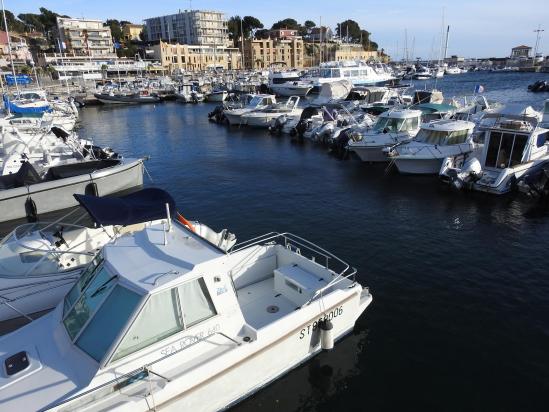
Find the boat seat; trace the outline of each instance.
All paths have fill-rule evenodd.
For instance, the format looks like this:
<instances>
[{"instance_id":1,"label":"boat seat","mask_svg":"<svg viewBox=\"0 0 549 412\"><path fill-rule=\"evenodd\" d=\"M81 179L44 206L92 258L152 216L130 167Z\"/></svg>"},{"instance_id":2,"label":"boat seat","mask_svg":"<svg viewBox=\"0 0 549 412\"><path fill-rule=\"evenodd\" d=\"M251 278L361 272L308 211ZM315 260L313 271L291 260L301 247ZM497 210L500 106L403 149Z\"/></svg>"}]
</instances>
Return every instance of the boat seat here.
<instances>
[{"instance_id":1,"label":"boat seat","mask_svg":"<svg viewBox=\"0 0 549 412\"><path fill-rule=\"evenodd\" d=\"M325 284L323 279L301 267L296 264L292 264L277 268L274 272L274 284L275 290L293 302L297 305L302 305L311 299L317 290Z\"/></svg>"}]
</instances>

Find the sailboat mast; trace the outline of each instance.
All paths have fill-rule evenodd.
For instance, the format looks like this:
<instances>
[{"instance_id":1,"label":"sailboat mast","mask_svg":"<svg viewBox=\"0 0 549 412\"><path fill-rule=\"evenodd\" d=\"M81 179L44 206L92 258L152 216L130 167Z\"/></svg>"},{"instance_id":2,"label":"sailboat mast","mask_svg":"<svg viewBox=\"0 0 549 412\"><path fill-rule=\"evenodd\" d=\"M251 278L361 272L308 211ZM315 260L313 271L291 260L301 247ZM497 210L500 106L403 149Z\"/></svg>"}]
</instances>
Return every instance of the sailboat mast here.
<instances>
[{"instance_id":1,"label":"sailboat mast","mask_svg":"<svg viewBox=\"0 0 549 412\"><path fill-rule=\"evenodd\" d=\"M450 27L448 24L447 28L445 44L444 53L444 61L446 60L447 56L448 47L449 35Z\"/></svg>"}]
</instances>

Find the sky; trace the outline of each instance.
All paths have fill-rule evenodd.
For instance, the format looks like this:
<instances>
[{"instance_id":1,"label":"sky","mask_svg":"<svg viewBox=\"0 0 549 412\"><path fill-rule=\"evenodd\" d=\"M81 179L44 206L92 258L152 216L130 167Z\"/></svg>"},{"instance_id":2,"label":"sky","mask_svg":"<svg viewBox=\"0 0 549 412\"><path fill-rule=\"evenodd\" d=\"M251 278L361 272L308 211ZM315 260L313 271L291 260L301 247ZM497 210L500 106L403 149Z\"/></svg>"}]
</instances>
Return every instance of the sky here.
<instances>
[{"instance_id":1,"label":"sky","mask_svg":"<svg viewBox=\"0 0 549 412\"><path fill-rule=\"evenodd\" d=\"M235 15L250 15L256 17L268 28L276 21L289 17L301 23L308 19L335 28L338 22L350 19L357 21L361 27L372 33L371 38L394 59L402 58L407 37L408 55L423 59L438 58L442 27L442 14L446 25L450 25L448 56L455 55L463 57L504 57L510 54L511 48L522 44L534 47L536 42L536 30L540 24L546 31L542 33L539 50L545 54L549 54L549 3L545 0L397 0L249 0L161 0L156 2L138 0L4 0L6 9L15 13L38 13L39 6L72 17L103 19L112 18L140 23L146 18L175 13L189 8L224 11L228 17Z\"/></svg>"}]
</instances>

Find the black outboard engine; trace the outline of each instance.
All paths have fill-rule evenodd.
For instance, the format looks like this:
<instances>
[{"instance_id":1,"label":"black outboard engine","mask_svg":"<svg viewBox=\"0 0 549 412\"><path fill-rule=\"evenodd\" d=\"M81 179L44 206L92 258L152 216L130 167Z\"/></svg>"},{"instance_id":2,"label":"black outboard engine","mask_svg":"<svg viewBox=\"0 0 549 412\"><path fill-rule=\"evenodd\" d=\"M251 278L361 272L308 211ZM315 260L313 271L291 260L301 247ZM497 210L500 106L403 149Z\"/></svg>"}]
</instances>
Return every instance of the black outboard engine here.
<instances>
[{"instance_id":1,"label":"black outboard engine","mask_svg":"<svg viewBox=\"0 0 549 412\"><path fill-rule=\"evenodd\" d=\"M214 121L217 123L221 123L223 122L225 118L224 113L224 109L225 109L223 105L219 105L215 107L213 111L208 113L208 118L210 121Z\"/></svg>"},{"instance_id":2,"label":"black outboard engine","mask_svg":"<svg viewBox=\"0 0 549 412\"><path fill-rule=\"evenodd\" d=\"M281 135L282 133L283 126L286 120L286 116L279 116L279 117L275 119L274 125L269 127L269 132L272 134Z\"/></svg>"},{"instance_id":3,"label":"black outboard engine","mask_svg":"<svg viewBox=\"0 0 549 412\"><path fill-rule=\"evenodd\" d=\"M520 179L519 186L526 189L527 194L546 203L549 201L549 161L547 161L542 163L528 172Z\"/></svg>"},{"instance_id":4,"label":"black outboard engine","mask_svg":"<svg viewBox=\"0 0 549 412\"><path fill-rule=\"evenodd\" d=\"M330 148L330 152L334 155L341 160L344 160L348 158L349 153L347 149L347 145L351 139L352 128L348 128L341 131L338 137L331 143Z\"/></svg>"}]
</instances>

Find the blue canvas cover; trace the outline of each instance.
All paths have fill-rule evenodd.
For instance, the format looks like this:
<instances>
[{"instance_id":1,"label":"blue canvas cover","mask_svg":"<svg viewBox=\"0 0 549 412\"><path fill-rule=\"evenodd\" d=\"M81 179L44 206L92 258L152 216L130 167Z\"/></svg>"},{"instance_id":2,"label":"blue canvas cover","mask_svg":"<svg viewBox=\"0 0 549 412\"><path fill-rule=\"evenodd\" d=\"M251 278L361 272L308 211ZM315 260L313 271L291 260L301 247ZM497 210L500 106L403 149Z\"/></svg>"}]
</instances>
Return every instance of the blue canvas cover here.
<instances>
[{"instance_id":1,"label":"blue canvas cover","mask_svg":"<svg viewBox=\"0 0 549 412\"><path fill-rule=\"evenodd\" d=\"M163 190L158 188L146 188L139 191L120 197L97 197L88 195L74 194L75 199L85 208L94 222L99 225L130 225L165 218L167 217L166 206L166 202L169 206L171 216L175 216L176 210L176 205L174 200L170 194Z\"/></svg>"}]
</instances>

